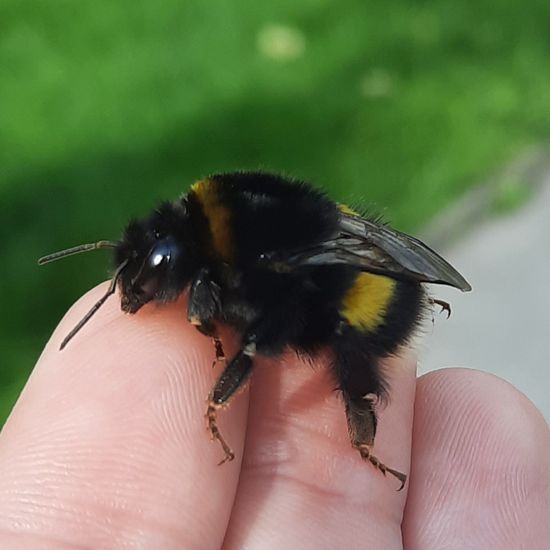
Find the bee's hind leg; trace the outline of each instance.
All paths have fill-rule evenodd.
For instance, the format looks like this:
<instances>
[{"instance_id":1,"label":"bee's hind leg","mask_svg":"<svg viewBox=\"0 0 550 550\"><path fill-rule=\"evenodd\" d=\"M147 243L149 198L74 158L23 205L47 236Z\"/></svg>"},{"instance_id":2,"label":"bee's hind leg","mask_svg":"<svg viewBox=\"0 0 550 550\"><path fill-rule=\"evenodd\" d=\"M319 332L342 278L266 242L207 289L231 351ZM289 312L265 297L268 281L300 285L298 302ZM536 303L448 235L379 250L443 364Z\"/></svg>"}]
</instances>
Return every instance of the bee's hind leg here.
<instances>
[{"instance_id":1,"label":"bee's hind leg","mask_svg":"<svg viewBox=\"0 0 550 550\"><path fill-rule=\"evenodd\" d=\"M451 307L449 303L445 301L438 299L433 298L429 298L429 301L430 305L439 305L441 308L441 312L445 311L447 314L447 318L449 318L451 314Z\"/></svg>"},{"instance_id":2,"label":"bee's hind leg","mask_svg":"<svg viewBox=\"0 0 550 550\"><path fill-rule=\"evenodd\" d=\"M358 403L357 400L344 396L346 407L346 413L351 442L353 447L357 449L364 460L369 462L384 475L388 473L397 478L401 484L398 490L402 489L406 482L407 476L403 473L389 467L380 461L377 457L372 454L372 449L374 442L373 431L376 424L376 414L374 410L374 406L369 396L362 398L366 403Z\"/></svg>"},{"instance_id":3,"label":"bee's hind leg","mask_svg":"<svg viewBox=\"0 0 550 550\"><path fill-rule=\"evenodd\" d=\"M364 335L350 327L346 327L335 344L335 353L334 370L344 402L351 445L359 452L362 459L369 462L384 475L390 474L398 479L401 484L398 490L402 489L406 482L407 476L383 463L372 453L377 427L376 405L380 397L384 395L385 389L379 365L379 357L373 355L369 352Z\"/></svg>"},{"instance_id":4,"label":"bee's hind leg","mask_svg":"<svg viewBox=\"0 0 550 550\"><path fill-rule=\"evenodd\" d=\"M401 485L398 490L402 489L406 482L407 476L399 471L389 467L380 461L377 457L372 454L372 450L377 421L374 407L376 397L369 394L363 397L357 398L353 398L344 392L343 397L344 397L348 427L352 446L357 449L364 460L369 462L384 475L388 473L394 476L400 481Z\"/></svg>"}]
</instances>

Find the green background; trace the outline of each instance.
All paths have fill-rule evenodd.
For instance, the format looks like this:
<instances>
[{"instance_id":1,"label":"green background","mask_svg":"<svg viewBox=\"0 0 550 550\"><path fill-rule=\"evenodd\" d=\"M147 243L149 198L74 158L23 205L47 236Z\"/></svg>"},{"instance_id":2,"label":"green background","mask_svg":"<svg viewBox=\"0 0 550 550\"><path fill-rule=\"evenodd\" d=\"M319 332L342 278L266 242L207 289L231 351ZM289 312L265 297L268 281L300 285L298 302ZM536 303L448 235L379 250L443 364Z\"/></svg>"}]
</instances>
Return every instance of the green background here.
<instances>
[{"instance_id":1,"label":"green background","mask_svg":"<svg viewBox=\"0 0 550 550\"><path fill-rule=\"evenodd\" d=\"M372 204L402 229L413 230L526 145L547 139L550 127L550 2L542 1L479 0L475 2L342 0L226 1L3 0L0 8L0 255L2 259L0 329L0 423L5 418L46 340L64 311L81 293L108 276L108 253L97 252L38 269L36 258L50 251L101 238L117 239L128 217L144 214L159 200L178 196L193 181L211 172L248 168L271 169L315 181L341 201Z\"/></svg>"}]
</instances>

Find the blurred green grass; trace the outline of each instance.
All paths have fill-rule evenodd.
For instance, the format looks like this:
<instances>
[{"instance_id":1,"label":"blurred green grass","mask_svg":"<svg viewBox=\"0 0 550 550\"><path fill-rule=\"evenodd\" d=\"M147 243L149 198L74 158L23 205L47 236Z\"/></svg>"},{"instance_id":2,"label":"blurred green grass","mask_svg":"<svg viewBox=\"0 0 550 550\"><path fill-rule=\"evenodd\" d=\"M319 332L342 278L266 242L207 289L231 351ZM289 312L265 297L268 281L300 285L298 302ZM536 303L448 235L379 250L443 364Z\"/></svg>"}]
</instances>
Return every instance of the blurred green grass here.
<instances>
[{"instance_id":1,"label":"blurred green grass","mask_svg":"<svg viewBox=\"0 0 550 550\"><path fill-rule=\"evenodd\" d=\"M52 329L73 299L108 275L108 259L99 252L37 270L36 258L49 251L100 238L117 238L127 218L147 212L156 201L177 196L202 175L223 170L263 167L316 181L338 199L352 203L371 202L400 228L412 231L523 146L548 138L550 123L550 32L550 3L538 0L525 4L510 0L467 2L444 1L306 0L257 3L249 0L223 1L73 1L5 0L0 6L0 253L3 260L0 326L0 422L5 418Z\"/></svg>"}]
</instances>

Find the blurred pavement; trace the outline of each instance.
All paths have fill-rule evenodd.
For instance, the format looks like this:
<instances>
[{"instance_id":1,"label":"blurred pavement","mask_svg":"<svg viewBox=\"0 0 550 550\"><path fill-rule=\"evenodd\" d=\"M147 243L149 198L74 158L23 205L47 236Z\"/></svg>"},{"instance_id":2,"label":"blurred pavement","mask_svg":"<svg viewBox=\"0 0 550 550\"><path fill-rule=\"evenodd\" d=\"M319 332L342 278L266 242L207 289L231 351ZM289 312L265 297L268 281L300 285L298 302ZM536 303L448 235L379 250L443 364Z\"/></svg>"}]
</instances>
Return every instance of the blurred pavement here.
<instances>
[{"instance_id":1,"label":"blurred pavement","mask_svg":"<svg viewBox=\"0 0 550 550\"><path fill-rule=\"evenodd\" d=\"M539 407L546 419L550 421L550 172L532 198L517 211L485 221L457 244L443 251L444 255L471 283L473 291L465 294L450 288L435 286L431 288L431 295L451 302L452 314L449 320L436 313L434 326L427 325L426 336L420 346L420 373L448 366L463 366L489 371L507 380L524 393Z\"/></svg>"}]
</instances>

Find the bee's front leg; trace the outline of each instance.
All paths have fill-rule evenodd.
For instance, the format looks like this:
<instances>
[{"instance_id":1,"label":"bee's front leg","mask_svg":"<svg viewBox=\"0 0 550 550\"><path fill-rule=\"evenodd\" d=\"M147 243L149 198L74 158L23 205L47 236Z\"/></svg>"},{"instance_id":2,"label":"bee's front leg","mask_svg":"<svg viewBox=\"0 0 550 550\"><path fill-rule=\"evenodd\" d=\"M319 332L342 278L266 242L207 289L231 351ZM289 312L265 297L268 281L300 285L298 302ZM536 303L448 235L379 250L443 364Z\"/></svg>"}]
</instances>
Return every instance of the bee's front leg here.
<instances>
[{"instance_id":1,"label":"bee's front leg","mask_svg":"<svg viewBox=\"0 0 550 550\"><path fill-rule=\"evenodd\" d=\"M220 287L212 278L208 268L202 268L193 281L190 288L187 317L190 323L194 325L201 333L212 338L214 344L216 356L213 366L219 361L225 361L225 355L222 342L217 333L214 320L219 315L221 308L221 291Z\"/></svg>"}]
</instances>

